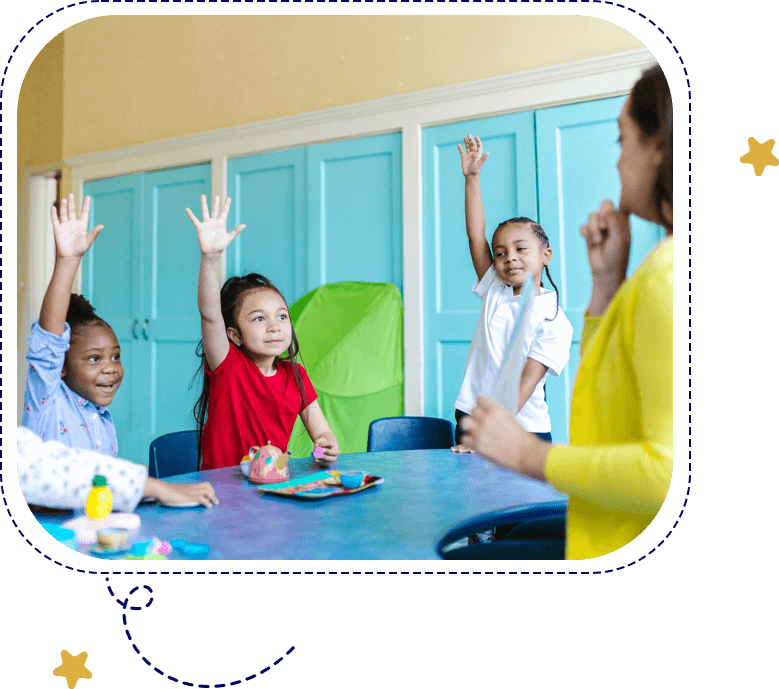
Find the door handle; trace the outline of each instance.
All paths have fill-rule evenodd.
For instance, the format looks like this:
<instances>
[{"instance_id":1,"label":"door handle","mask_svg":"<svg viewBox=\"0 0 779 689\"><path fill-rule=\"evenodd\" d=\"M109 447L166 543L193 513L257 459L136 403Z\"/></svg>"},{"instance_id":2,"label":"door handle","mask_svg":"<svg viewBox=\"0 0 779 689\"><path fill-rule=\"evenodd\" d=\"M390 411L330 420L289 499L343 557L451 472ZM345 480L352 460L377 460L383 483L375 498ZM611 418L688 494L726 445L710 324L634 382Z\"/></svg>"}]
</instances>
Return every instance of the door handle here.
<instances>
[{"instance_id":1,"label":"door handle","mask_svg":"<svg viewBox=\"0 0 779 689\"><path fill-rule=\"evenodd\" d=\"M132 325L132 333L133 339L137 340L138 336L136 332L136 327L138 323L138 319L135 319Z\"/></svg>"},{"instance_id":2,"label":"door handle","mask_svg":"<svg viewBox=\"0 0 779 689\"><path fill-rule=\"evenodd\" d=\"M142 328L142 335L144 340L148 340L149 338L146 332L146 329L150 320L146 319L143 321Z\"/></svg>"}]
</instances>

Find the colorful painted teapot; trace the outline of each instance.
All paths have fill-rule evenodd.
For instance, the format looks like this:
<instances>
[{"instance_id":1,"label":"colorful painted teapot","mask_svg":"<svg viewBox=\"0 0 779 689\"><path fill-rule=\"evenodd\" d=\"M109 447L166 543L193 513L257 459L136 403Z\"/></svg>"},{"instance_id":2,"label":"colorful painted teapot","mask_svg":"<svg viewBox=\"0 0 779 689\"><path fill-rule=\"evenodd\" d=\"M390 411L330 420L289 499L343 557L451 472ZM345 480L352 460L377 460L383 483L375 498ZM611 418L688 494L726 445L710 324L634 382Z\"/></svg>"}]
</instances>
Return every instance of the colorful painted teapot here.
<instances>
[{"instance_id":1,"label":"colorful painted teapot","mask_svg":"<svg viewBox=\"0 0 779 689\"><path fill-rule=\"evenodd\" d=\"M291 455L288 451L283 453L280 449L274 446L268 441L266 445L261 447L255 446L250 448L248 455L244 457L244 461L251 460L248 478L253 484L267 484L283 482L290 479L290 474L288 462Z\"/></svg>"}]
</instances>

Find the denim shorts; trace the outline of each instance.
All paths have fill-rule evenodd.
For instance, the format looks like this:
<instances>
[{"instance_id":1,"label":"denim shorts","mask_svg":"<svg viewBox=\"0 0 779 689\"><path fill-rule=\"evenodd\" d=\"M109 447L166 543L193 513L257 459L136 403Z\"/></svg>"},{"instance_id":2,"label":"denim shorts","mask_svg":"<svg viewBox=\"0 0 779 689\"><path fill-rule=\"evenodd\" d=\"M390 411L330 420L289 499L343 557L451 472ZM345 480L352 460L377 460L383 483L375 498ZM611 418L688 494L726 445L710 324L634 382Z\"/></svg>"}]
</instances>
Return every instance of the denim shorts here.
<instances>
[{"instance_id":1,"label":"denim shorts","mask_svg":"<svg viewBox=\"0 0 779 689\"><path fill-rule=\"evenodd\" d=\"M455 444L457 445L461 443L462 431L459 424L460 419L469 415L459 410L455 409L455 421L456 425L455 432ZM534 434L542 440L551 443L552 439L551 432L534 432Z\"/></svg>"}]
</instances>

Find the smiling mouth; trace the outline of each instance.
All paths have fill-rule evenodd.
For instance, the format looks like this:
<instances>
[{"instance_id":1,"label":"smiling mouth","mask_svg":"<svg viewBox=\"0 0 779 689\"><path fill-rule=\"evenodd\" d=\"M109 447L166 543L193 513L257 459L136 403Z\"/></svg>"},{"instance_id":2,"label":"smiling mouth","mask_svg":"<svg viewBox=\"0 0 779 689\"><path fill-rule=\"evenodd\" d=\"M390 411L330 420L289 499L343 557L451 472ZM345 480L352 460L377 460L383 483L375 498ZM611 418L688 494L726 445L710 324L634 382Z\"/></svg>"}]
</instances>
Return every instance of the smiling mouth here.
<instances>
[{"instance_id":1,"label":"smiling mouth","mask_svg":"<svg viewBox=\"0 0 779 689\"><path fill-rule=\"evenodd\" d=\"M107 384L97 384L96 386L98 390L105 394L109 394L114 392L118 386L118 382Z\"/></svg>"}]
</instances>

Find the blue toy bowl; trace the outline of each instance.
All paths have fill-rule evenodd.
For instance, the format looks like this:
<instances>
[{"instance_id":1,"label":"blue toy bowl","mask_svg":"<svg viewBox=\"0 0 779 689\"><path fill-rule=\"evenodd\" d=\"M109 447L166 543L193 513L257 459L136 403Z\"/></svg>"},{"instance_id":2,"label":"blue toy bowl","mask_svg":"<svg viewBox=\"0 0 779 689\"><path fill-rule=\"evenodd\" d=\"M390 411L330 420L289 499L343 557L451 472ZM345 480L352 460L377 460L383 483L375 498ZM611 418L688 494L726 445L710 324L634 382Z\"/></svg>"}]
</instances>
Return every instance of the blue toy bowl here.
<instances>
[{"instance_id":1,"label":"blue toy bowl","mask_svg":"<svg viewBox=\"0 0 779 689\"><path fill-rule=\"evenodd\" d=\"M339 474L341 484L344 488L351 489L359 488L362 484L364 473L357 471L341 471Z\"/></svg>"}]
</instances>

